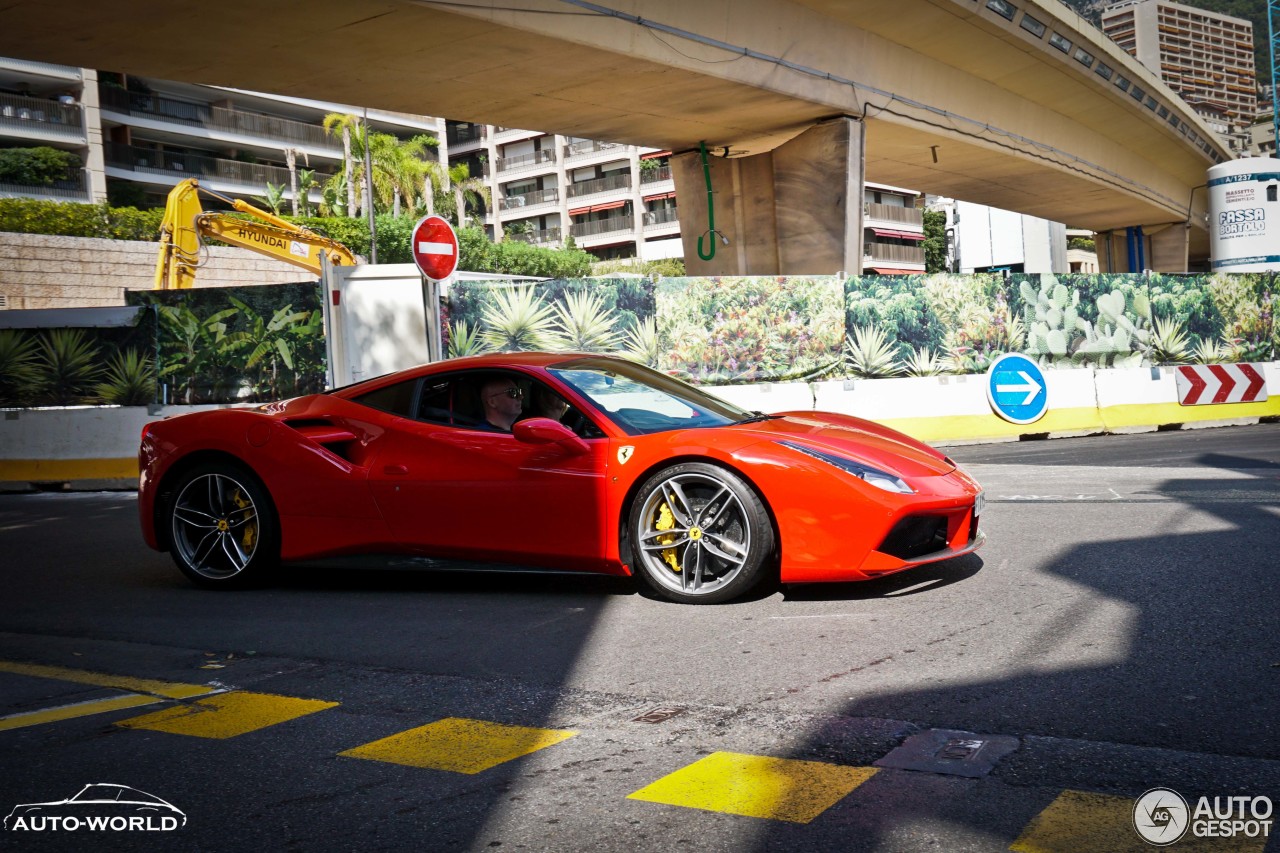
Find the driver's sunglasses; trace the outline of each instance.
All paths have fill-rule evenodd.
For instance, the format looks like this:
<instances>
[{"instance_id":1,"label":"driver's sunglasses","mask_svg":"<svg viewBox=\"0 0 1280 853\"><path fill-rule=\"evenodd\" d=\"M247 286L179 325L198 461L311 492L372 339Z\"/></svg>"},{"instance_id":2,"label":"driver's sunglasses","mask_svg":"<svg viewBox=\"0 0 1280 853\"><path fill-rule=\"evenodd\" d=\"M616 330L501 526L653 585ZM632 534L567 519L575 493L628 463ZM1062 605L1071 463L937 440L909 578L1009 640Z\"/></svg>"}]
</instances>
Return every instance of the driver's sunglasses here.
<instances>
[{"instance_id":1,"label":"driver's sunglasses","mask_svg":"<svg viewBox=\"0 0 1280 853\"><path fill-rule=\"evenodd\" d=\"M490 399L504 395L512 399L522 399L524 395L523 390L517 387L513 387L495 393L490 395Z\"/></svg>"}]
</instances>

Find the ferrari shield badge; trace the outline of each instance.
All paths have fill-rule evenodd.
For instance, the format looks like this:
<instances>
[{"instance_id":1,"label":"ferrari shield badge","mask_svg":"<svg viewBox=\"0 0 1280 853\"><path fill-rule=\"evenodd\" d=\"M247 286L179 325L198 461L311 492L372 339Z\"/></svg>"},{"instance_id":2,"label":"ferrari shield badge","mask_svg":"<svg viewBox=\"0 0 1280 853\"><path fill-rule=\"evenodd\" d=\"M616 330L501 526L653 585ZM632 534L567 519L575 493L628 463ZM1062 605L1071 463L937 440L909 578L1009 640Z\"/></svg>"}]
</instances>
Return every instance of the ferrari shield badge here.
<instances>
[{"instance_id":1,"label":"ferrari shield badge","mask_svg":"<svg viewBox=\"0 0 1280 853\"><path fill-rule=\"evenodd\" d=\"M634 446L621 446L617 452L617 458L620 464L626 464L632 456L634 452Z\"/></svg>"}]
</instances>

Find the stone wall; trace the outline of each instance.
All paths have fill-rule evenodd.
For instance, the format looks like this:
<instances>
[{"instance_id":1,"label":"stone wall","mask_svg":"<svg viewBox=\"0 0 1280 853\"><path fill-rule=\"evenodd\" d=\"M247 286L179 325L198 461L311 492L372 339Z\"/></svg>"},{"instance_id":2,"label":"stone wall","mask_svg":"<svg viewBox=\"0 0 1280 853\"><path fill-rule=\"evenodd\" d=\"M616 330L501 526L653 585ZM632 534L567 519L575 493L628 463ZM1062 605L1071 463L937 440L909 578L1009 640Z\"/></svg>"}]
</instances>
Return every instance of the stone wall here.
<instances>
[{"instance_id":1,"label":"stone wall","mask_svg":"<svg viewBox=\"0 0 1280 853\"><path fill-rule=\"evenodd\" d=\"M152 290L158 247L157 243L0 232L0 295L8 309L124 306L126 290ZM307 271L238 247L206 247L206 261L197 274L196 287L206 287L297 282L315 280Z\"/></svg>"}]
</instances>

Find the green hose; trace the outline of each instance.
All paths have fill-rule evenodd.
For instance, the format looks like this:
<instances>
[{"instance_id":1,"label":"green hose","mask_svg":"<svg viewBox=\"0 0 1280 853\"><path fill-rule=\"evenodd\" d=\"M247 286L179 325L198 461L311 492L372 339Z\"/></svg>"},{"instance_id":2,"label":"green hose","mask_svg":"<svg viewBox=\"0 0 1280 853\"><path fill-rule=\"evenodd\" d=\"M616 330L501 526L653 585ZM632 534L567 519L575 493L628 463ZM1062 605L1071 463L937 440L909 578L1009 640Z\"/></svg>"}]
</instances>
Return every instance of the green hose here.
<instances>
[{"instance_id":1,"label":"green hose","mask_svg":"<svg viewBox=\"0 0 1280 853\"><path fill-rule=\"evenodd\" d=\"M700 147L701 159L707 190L708 220L708 230L698 238L697 248L699 257L706 262L714 258L716 249L715 242L716 230L714 220L714 207L712 186L705 141L700 141ZM704 252L703 244L705 238L709 235L711 236L709 252Z\"/></svg>"}]
</instances>

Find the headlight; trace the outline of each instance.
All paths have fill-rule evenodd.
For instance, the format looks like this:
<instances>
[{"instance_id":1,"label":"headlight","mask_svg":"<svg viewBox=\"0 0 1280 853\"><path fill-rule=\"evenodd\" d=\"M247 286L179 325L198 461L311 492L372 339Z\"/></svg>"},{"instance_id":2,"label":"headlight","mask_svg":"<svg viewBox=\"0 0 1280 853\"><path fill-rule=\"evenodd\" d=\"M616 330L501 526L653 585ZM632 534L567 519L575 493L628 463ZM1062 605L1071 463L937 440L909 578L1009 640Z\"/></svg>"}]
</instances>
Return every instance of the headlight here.
<instances>
[{"instance_id":1,"label":"headlight","mask_svg":"<svg viewBox=\"0 0 1280 853\"><path fill-rule=\"evenodd\" d=\"M911 494L915 491L900 478L892 474L839 455L823 452L807 446L787 441L780 441L782 445L837 467L860 478L869 484L890 492L906 494Z\"/></svg>"}]
</instances>

